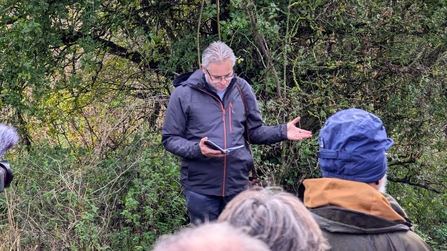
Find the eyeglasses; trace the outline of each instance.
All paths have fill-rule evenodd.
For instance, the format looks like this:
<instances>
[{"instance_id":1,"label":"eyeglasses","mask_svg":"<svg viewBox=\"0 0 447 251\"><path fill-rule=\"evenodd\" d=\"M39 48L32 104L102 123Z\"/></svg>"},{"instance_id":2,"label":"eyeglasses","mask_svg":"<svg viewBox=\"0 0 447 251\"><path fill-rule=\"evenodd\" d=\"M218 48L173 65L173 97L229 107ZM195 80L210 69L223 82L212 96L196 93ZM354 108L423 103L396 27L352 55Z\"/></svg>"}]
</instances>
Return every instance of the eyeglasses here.
<instances>
[{"instance_id":1,"label":"eyeglasses","mask_svg":"<svg viewBox=\"0 0 447 251\"><path fill-rule=\"evenodd\" d=\"M213 83L219 83L223 80L225 80L227 82L231 81L234 77L234 72L233 72L230 74L226 76L213 77L208 70L208 69L205 68L205 69L208 74L210 78L210 81Z\"/></svg>"}]
</instances>

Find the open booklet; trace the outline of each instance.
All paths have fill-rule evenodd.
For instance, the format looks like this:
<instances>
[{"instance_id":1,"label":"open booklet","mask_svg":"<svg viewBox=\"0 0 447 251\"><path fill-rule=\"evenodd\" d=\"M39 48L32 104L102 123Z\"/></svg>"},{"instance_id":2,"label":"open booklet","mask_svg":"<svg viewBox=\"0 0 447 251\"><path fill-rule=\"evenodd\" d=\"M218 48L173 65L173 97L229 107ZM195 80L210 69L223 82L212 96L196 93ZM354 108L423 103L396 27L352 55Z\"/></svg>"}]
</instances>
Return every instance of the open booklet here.
<instances>
[{"instance_id":1,"label":"open booklet","mask_svg":"<svg viewBox=\"0 0 447 251\"><path fill-rule=\"evenodd\" d=\"M244 145L240 145L238 146L232 147L225 149L222 148L215 143L210 140L205 141L205 143L208 147L209 147L215 150L219 150L223 153L228 153L237 149L244 147Z\"/></svg>"}]
</instances>

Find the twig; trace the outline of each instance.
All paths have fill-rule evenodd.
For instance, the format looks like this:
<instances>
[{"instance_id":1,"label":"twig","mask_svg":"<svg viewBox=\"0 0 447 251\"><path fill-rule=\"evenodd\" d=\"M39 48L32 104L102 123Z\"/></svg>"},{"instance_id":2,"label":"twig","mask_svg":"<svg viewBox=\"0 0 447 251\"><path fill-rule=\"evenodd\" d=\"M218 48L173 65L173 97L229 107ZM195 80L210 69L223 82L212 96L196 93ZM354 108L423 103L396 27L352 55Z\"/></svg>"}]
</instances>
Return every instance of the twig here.
<instances>
[{"instance_id":1,"label":"twig","mask_svg":"<svg viewBox=\"0 0 447 251\"><path fill-rule=\"evenodd\" d=\"M395 182L402 183L418 187L423 188L430 191L434 192L438 194L441 194L441 191L438 190L428 186L424 184L422 184L416 183L411 181L407 178L400 179L388 177L387 179L390 181Z\"/></svg>"}]
</instances>

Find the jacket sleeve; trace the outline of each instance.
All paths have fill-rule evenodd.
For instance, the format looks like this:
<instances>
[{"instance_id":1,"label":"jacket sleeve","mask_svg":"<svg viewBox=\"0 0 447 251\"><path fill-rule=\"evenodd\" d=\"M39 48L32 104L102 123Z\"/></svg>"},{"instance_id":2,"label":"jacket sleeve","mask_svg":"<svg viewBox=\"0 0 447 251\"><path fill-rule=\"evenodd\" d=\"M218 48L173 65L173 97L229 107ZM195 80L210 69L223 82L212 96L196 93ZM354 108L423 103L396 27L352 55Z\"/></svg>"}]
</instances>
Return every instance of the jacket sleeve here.
<instances>
[{"instance_id":1,"label":"jacket sleeve","mask_svg":"<svg viewBox=\"0 0 447 251\"><path fill-rule=\"evenodd\" d=\"M250 143L257 144L271 144L282 141L287 139L287 128L286 124L281 124L273 126L267 126L263 125L262 116L253 90L245 80L242 80L242 89L246 105L247 117L247 123L249 138Z\"/></svg>"},{"instance_id":2,"label":"jacket sleeve","mask_svg":"<svg viewBox=\"0 0 447 251\"><path fill-rule=\"evenodd\" d=\"M188 100L184 101L182 97L190 97L184 93L188 90L184 87L177 87L171 95L168 106L162 130L162 142L166 150L174 154L183 158L205 158L200 151L199 142L190 141L185 138L185 134L187 123Z\"/></svg>"}]
</instances>

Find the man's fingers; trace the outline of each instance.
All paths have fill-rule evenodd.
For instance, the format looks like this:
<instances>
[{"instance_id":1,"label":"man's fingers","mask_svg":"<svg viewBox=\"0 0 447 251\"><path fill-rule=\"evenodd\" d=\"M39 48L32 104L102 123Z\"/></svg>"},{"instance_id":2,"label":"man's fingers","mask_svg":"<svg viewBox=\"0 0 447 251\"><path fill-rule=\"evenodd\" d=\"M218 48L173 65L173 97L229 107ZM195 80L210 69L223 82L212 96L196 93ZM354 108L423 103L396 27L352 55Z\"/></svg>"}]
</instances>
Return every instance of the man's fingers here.
<instances>
[{"instance_id":1,"label":"man's fingers","mask_svg":"<svg viewBox=\"0 0 447 251\"><path fill-rule=\"evenodd\" d=\"M300 117L297 117L291 121L294 125L300 121Z\"/></svg>"}]
</instances>

